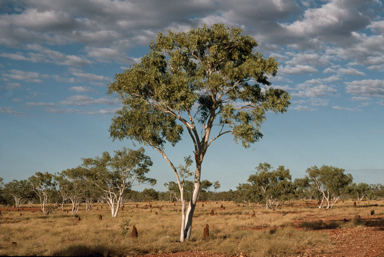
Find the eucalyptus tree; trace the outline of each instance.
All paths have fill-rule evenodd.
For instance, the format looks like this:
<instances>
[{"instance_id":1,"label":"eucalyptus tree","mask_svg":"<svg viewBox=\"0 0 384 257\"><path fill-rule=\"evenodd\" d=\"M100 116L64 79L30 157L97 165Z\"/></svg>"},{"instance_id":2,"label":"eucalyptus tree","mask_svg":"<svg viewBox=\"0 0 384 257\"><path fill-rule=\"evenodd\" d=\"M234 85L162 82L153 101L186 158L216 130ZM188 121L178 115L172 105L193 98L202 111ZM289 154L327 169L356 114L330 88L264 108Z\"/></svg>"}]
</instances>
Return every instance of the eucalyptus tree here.
<instances>
[{"instance_id":1,"label":"eucalyptus tree","mask_svg":"<svg viewBox=\"0 0 384 257\"><path fill-rule=\"evenodd\" d=\"M372 184L370 185L373 191L373 197L384 197L384 185L383 185L379 183L377 184Z\"/></svg>"},{"instance_id":2,"label":"eucalyptus tree","mask_svg":"<svg viewBox=\"0 0 384 257\"><path fill-rule=\"evenodd\" d=\"M56 184L53 180L53 175L47 172L43 173L39 172L36 172L35 175L31 176L28 180L30 184L32 191L35 192L39 199L40 203L41 211L44 215L49 214L49 211L45 209L45 206L48 202L48 198L50 194L50 191L54 188Z\"/></svg>"},{"instance_id":3,"label":"eucalyptus tree","mask_svg":"<svg viewBox=\"0 0 384 257\"><path fill-rule=\"evenodd\" d=\"M362 182L356 185L354 182L349 188L349 194L356 196L356 200L358 201L362 201L365 198L370 199L372 198L374 194L374 190L372 186L371 186L366 183Z\"/></svg>"},{"instance_id":4,"label":"eucalyptus tree","mask_svg":"<svg viewBox=\"0 0 384 257\"><path fill-rule=\"evenodd\" d=\"M303 199L307 198L310 200L312 199L313 195L317 190L317 188L313 187L310 182L308 177L303 177L305 178L297 178L295 179L293 184L295 189L295 194L298 199Z\"/></svg>"},{"instance_id":5,"label":"eucalyptus tree","mask_svg":"<svg viewBox=\"0 0 384 257\"><path fill-rule=\"evenodd\" d=\"M72 214L77 214L80 208L80 204L84 199L89 186L85 179L86 171L83 167L78 167L70 169L64 170L60 173L63 176L62 185L66 187L68 199L72 202L72 208L71 210Z\"/></svg>"},{"instance_id":6,"label":"eucalyptus tree","mask_svg":"<svg viewBox=\"0 0 384 257\"><path fill-rule=\"evenodd\" d=\"M263 199L263 197L260 190L254 185L247 183L240 183L236 188L237 190L235 191L236 195L235 201L238 203L242 203L242 204L246 203L250 206L251 203L257 203Z\"/></svg>"},{"instance_id":7,"label":"eucalyptus tree","mask_svg":"<svg viewBox=\"0 0 384 257\"><path fill-rule=\"evenodd\" d=\"M117 93L124 105L122 109L117 111L109 130L112 138L122 140L126 138L154 148L164 157L171 167L178 181L180 180L177 169L164 151L167 141L174 146L181 140L183 131L186 130L192 141L195 160L194 185L193 194L189 203L187 213L187 221L184 227L184 234L186 239L190 238L192 226L192 219L199 193L203 160L209 147L215 141L225 135L232 134L236 143L240 141L244 147L248 147L263 137L260 128L265 119L266 112L284 113L289 105L290 95L283 90L270 87L268 76L276 76L278 63L272 58L264 59L261 53L251 53L258 43L250 36L243 36L240 28L228 28L223 24L214 24L209 28L205 26L185 32L176 33L171 31L166 35L159 33L156 41L151 43L148 53L141 58L141 62L132 66L122 73L116 74L113 82L108 85L108 93ZM218 129L212 129L216 125Z\"/></svg>"},{"instance_id":8,"label":"eucalyptus tree","mask_svg":"<svg viewBox=\"0 0 384 257\"><path fill-rule=\"evenodd\" d=\"M153 164L149 156L144 154L145 150L142 148L135 150L124 148L121 150L115 151L115 155L112 157L108 152L104 152L101 157L89 158L84 158L82 167L86 170L85 172L87 181L101 190L101 198L105 200L111 209L112 218L117 216L122 203L123 194L126 189L131 187L136 180L139 183L148 183L152 185L156 184L156 180L151 178L147 178L145 174L149 172L149 167Z\"/></svg>"},{"instance_id":9,"label":"eucalyptus tree","mask_svg":"<svg viewBox=\"0 0 384 257\"><path fill-rule=\"evenodd\" d=\"M64 203L69 199L68 196L70 189L70 182L65 178L64 174L60 173L56 173L54 176L54 180L58 188L61 200L61 209L64 210Z\"/></svg>"},{"instance_id":10,"label":"eucalyptus tree","mask_svg":"<svg viewBox=\"0 0 384 257\"><path fill-rule=\"evenodd\" d=\"M289 199L293 195L294 191L294 187L292 182L290 173L289 169L284 169L284 166L280 166L275 170L271 170L273 169L270 164L266 163L260 163L258 167L256 167L257 171L255 175L250 175L248 181L256 188L257 188L262 195L266 203L266 209L272 208L275 204L276 207L282 202Z\"/></svg>"},{"instance_id":11,"label":"eucalyptus tree","mask_svg":"<svg viewBox=\"0 0 384 257\"><path fill-rule=\"evenodd\" d=\"M15 203L15 207L18 208L27 200L27 196L30 190L30 188L29 184L27 180L23 180L17 181L19 180L14 180L9 182L4 185L4 192L9 195L13 197Z\"/></svg>"},{"instance_id":12,"label":"eucalyptus tree","mask_svg":"<svg viewBox=\"0 0 384 257\"><path fill-rule=\"evenodd\" d=\"M337 201L345 192L345 191L352 182L353 178L351 174L345 174L343 169L335 167L323 165L320 169L315 166L307 169L306 172L311 183L315 186L322 196L322 199L319 205L319 209L323 207L325 200L327 205L326 209L332 208ZM333 198L333 202L330 206L330 202Z\"/></svg>"},{"instance_id":13,"label":"eucalyptus tree","mask_svg":"<svg viewBox=\"0 0 384 257\"><path fill-rule=\"evenodd\" d=\"M213 186L216 193L217 189L219 189L221 186L219 182L220 181L215 181L213 184Z\"/></svg>"},{"instance_id":14,"label":"eucalyptus tree","mask_svg":"<svg viewBox=\"0 0 384 257\"><path fill-rule=\"evenodd\" d=\"M201 185L200 186L201 188L201 192L208 192L209 188L214 184L208 180L204 179L206 180L201 181Z\"/></svg>"},{"instance_id":15,"label":"eucalyptus tree","mask_svg":"<svg viewBox=\"0 0 384 257\"><path fill-rule=\"evenodd\" d=\"M179 188L177 183L173 181L171 181L167 183L164 183L164 186L168 189L169 193L169 198L171 202L172 202L174 198L178 199L177 198L176 192L179 191Z\"/></svg>"},{"instance_id":16,"label":"eucalyptus tree","mask_svg":"<svg viewBox=\"0 0 384 257\"><path fill-rule=\"evenodd\" d=\"M155 201L159 200L159 192L158 192L152 188L146 188L140 193L143 195L143 199L146 201Z\"/></svg>"}]
</instances>

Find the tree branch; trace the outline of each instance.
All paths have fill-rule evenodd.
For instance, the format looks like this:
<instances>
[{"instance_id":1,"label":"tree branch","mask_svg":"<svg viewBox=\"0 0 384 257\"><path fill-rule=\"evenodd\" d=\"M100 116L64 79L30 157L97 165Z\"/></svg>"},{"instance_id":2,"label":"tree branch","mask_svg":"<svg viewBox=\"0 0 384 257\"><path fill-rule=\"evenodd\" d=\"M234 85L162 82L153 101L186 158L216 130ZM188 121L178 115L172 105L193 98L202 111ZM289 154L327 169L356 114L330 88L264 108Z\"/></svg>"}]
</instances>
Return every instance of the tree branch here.
<instances>
[{"instance_id":1,"label":"tree branch","mask_svg":"<svg viewBox=\"0 0 384 257\"><path fill-rule=\"evenodd\" d=\"M221 136L228 133L233 132L233 130L228 130L230 131L226 131L217 135L217 136L209 141L208 146L209 147L211 143L217 139Z\"/></svg>"}]
</instances>

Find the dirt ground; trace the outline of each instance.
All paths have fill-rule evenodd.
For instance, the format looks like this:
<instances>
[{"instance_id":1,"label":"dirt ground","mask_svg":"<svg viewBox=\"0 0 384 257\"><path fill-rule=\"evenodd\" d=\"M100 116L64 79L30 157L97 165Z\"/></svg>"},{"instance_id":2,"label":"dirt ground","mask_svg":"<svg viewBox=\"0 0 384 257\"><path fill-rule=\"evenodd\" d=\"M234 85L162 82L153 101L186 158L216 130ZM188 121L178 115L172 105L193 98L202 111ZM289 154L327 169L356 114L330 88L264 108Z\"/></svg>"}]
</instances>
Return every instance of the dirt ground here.
<instances>
[{"instance_id":1,"label":"dirt ground","mask_svg":"<svg viewBox=\"0 0 384 257\"><path fill-rule=\"evenodd\" d=\"M323 229L318 231L318 233L324 233L330 236L332 245L330 252L326 253L318 254L316 249L309 249L305 252L298 252L296 256L313 256L336 257L384 257L384 215L380 215L370 216L369 213L365 216L360 217L361 223L366 225L347 228ZM211 254L208 252L179 252L177 253L173 253L154 255L147 255L144 257L164 257L168 256L177 257L222 257L226 255L215 254ZM325 223L329 223L333 221L340 222L347 222L355 218L356 218L355 214L350 216L336 217L322 217L321 221ZM307 216L298 220L294 223L294 227L299 230L304 230L299 226L303 222L310 222L317 221L320 219L315 215L307 215ZM269 228L253 228L243 227L242 229L258 230L275 229L285 229L281 227ZM316 206L315 202L298 205L296 207L303 206ZM291 212L287 211L284 215L297 214L297 212ZM246 257L246 254L242 253L236 256ZM276 212L277 215L284 213L282 212Z\"/></svg>"},{"instance_id":2,"label":"dirt ground","mask_svg":"<svg viewBox=\"0 0 384 257\"><path fill-rule=\"evenodd\" d=\"M312 230L318 233L326 233L331 239L331 245L328 252L319 254L317 249L306 249L305 252L297 252L296 256L336 256L340 257L343 256L348 257L359 256L375 257L384 256L384 213L377 213L370 216L370 211L378 205L372 205L372 207L357 209L351 209L350 215L338 215L326 214L322 215L310 214L304 215L293 222L293 227L298 230L303 230L308 229L300 225L304 222L314 222L321 221L322 223L329 224L333 222L346 223L358 219L359 224L351 227L338 227L331 229L324 229ZM163 257L167 256L178 257L223 257L226 255L215 254L205 251L190 252L182 252L151 255L145 255L145 257ZM0 211L29 212L39 212L40 208L32 208L26 207L22 208L6 207L0 209ZM276 210L270 215L296 215L301 212L290 211L290 208L285 207L283 210ZM283 227L271 227L267 228L261 227L242 227L241 229L253 230L257 231L261 230L276 229L286 229ZM313 202L309 204L297 205L297 207L309 206L313 206ZM247 257L246 253L240 253L235 256ZM356 213L362 213L362 216L356 215ZM379 207L383 207L381 204Z\"/></svg>"}]
</instances>

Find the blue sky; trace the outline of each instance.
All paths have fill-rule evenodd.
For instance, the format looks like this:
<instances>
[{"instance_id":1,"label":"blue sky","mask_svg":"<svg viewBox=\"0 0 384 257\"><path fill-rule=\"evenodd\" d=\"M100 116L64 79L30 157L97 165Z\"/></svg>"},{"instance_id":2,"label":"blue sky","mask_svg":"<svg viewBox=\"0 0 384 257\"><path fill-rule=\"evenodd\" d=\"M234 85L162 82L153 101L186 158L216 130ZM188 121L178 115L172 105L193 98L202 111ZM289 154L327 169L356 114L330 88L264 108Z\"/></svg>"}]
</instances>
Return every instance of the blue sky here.
<instances>
[{"instance_id":1,"label":"blue sky","mask_svg":"<svg viewBox=\"0 0 384 257\"><path fill-rule=\"evenodd\" d=\"M312 166L330 165L343 168L354 176L355 182L384 183L384 11L383 1L367 0L315 0L197 1L108 1L94 0L8 1L0 1L0 176L6 182L16 179L26 179L38 171L54 173L81 165L81 158L100 156L105 151L112 152L123 147L138 149L129 140L112 142L108 130L115 111L122 107L118 100L106 94L107 84L113 81L113 77L138 62L147 51L150 43L160 31L187 31L192 28L219 23L242 28L244 34L253 36L260 45L255 49L265 57L274 56L280 64L277 76L271 79L273 86L282 88L290 93L293 101L286 114L269 114L261 130L265 137L247 149L235 144L230 134L220 138L209 148L203 164L202 179L219 180L223 190L235 189L239 183L245 183L260 162L268 162L275 168L282 165L290 170L293 178L304 177L306 169ZM148 176L158 179L156 190L165 191L164 183L175 179L173 172L157 151L147 147L146 152L154 163ZM192 141L186 135L176 147L166 146L166 152L174 164L182 164L183 157L193 153ZM138 186L139 191L147 186Z\"/></svg>"}]
</instances>

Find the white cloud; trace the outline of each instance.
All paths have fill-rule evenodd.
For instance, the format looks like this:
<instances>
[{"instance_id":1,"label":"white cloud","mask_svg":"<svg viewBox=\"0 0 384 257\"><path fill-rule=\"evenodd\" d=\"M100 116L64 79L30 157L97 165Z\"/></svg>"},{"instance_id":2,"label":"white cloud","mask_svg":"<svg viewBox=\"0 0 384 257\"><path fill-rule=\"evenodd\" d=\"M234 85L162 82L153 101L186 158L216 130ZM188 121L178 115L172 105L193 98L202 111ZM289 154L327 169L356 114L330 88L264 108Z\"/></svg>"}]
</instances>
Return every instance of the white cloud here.
<instances>
[{"instance_id":1,"label":"white cloud","mask_svg":"<svg viewBox=\"0 0 384 257\"><path fill-rule=\"evenodd\" d=\"M7 87L6 85L6 89L11 90L19 89L22 88L22 85L18 83L6 83Z\"/></svg>"},{"instance_id":2,"label":"white cloud","mask_svg":"<svg viewBox=\"0 0 384 257\"><path fill-rule=\"evenodd\" d=\"M376 21L372 22L369 26L366 27L369 28L375 32L377 32L383 34L384 34L384 21L382 20L380 21Z\"/></svg>"},{"instance_id":3,"label":"white cloud","mask_svg":"<svg viewBox=\"0 0 384 257\"><path fill-rule=\"evenodd\" d=\"M353 95L366 96L370 96L375 97L380 96L384 96L384 80L377 80L368 79L366 80L355 81L349 82L345 82L346 86L346 92Z\"/></svg>"},{"instance_id":4,"label":"white cloud","mask_svg":"<svg viewBox=\"0 0 384 257\"><path fill-rule=\"evenodd\" d=\"M106 115L115 114L118 109L119 111L119 108L111 108L103 109L92 111L87 111L69 108L67 109L61 109L48 107L46 110L48 112L58 114L70 114L74 113L76 114L95 115Z\"/></svg>"},{"instance_id":5,"label":"white cloud","mask_svg":"<svg viewBox=\"0 0 384 257\"><path fill-rule=\"evenodd\" d=\"M351 32L362 29L369 24L370 20L369 13L369 8L362 6L360 1L331 0L317 8L310 8L306 9L302 19L297 20L290 24L288 23L282 23L281 26L285 33L281 33L281 37L291 35L288 39L298 39L292 45L298 48L308 47L309 40L316 39L323 41L325 43L331 43L337 45L347 45L352 43L357 40L353 38ZM314 42L312 47L316 47L316 43ZM322 42L318 42L319 44L323 44Z\"/></svg>"},{"instance_id":6,"label":"white cloud","mask_svg":"<svg viewBox=\"0 0 384 257\"><path fill-rule=\"evenodd\" d=\"M323 82L333 82L342 80L342 79L335 75L334 75L332 76L331 76L327 78L322 79Z\"/></svg>"},{"instance_id":7,"label":"white cloud","mask_svg":"<svg viewBox=\"0 0 384 257\"><path fill-rule=\"evenodd\" d=\"M320 56L318 54L314 53L298 53L300 54L296 54L291 60L285 62L288 64L293 65L305 65L318 66L322 66L329 65L330 64L329 59L330 58L324 55Z\"/></svg>"},{"instance_id":8,"label":"white cloud","mask_svg":"<svg viewBox=\"0 0 384 257\"><path fill-rule=\"evenodd\" d=\"M17 53L12 54L10 53L4 53L0 54L1 57L7 58L15 60L22 60L26 61L30 60L30 59L24 56L23 53L19 52Z\"/></svg>"},{"instance_id":9,"label":"white cloud","mask_svg":"<svg viewBox=\"0 0 384 257\"><path fill-rule=\"evenodd\" d=\"M327 99L315 98L311 98L311 102L313 106L328 106L329 100Z\"/></svg>"},{"instance_id":10,"label":"white cloud","mask_svg":"<svg viewBox=\"0 0 384 257\"><path fill-rule=\"evenodd\" d=\"M31 106L46 107L53 107L57 105L55 103L51 103L35 102L28 102L25 104Z\"/></svg>"},{"instance_id":11,"label":"white cloud","mask_svg":"<svg viewBox=\"0 0 384 257\"><path fill-rule=\"evenodd\" d=\"M105 48L89 47L87 46L85 49L88 53L89 56L96 59L100 62L113 60L119 63L121 63L129 65L134 64L140 62L141 58L134 58L130 57L125 54L123 49L115 48L116 49L110 48L103 47Z\"/></svg>"},{"instance_id":12,"label":"white cloud","mask_svg":"<svg viewBox=\"0 0 384 257\"><path fill-rule=\"evenodd\" d=\"M294 107L291 109L302 111L316 111L316 109L312 108L307 107L309 106L298 105Z\"/></svg>"},{"instance_id":13,"label":"white cloud","mask_svg":"<svg viewBox=\"0 0 384 257\"><path fill-rule=\"evenodd\" d=\"M364 73L359 71L353 68L348 67L350 68L346 69L342 68L340 68L339 71L341 74L356 75L363 76L366 74Z\"/></svg>"},{"instance_id":14,"label":"white cloud","mask_svg":"<svg viewBox=\"0 0 384 257\"><path fill-rule=\"evenodd\" d=\"M289 66L285 66L280 68L279 71L286 74L293 74L297 75L298 74L313 73L318 71L318 70L310 66L306 65L296 65L293 67Z\"/></svg>"},{"instance_id":15,"label":"white cloud","mask_svg":"<svg viewBox=\"0 0 384 257\"><path fill-rule=\"evenodd\" d=\"M306 104L307 102L308 101L302 99L298 101L294 101L291 103L296 104L301 104L299 105L303 104Z\"/></svg>"},{"instance_id":16,"label":"white cloud","mask_svg":"<svg viewBox=\"0 0 384 257\"><path fill-rule=\"evenodd\" d=\"M324 73L335 73L336 71L335 70L330 68L326 68L323 72Z\"/></svg>"},{"instance_id":17,"label":"white cloud","mask_svg":"<svg viewBox=\"0 0 384 257\"><path fill-rule=\"evenodd\" d=\"M84 112L84 114L89 115L106 115L115 114L117 110L121 109L119 108L110 108L106 109L103 109L94 111L90 111Z\"/></svg>"},{"instance_id":18,"label":"white cloud","mask_svg":"<svg viewBox=\"0 0 384 257\"><path fill-rule=\"evenodd\" d=\"M288 85L283 85L285 86L271 86L274 88L283 90L287 92L289 92L293 90L295 90Z\"/></svg>"},{"instance_id":19,"label":"white cloud","mask_svg":"<svg viewBox=\"0 0 384 257\"><path fill-rule=\"evenodd\" d=\"M60 109L54 108L48 107L50 108L46 108L46 112L47 111L51 113L62 114L77 113L81 113L81 111L80 110L72 109Z\"/></svg>"},{"instance_id":20,"label":"white cloud","mask_svg":"<svg viewBox=\"0 0 384 257\"><path fill-rule=\"evenodd\" d=\"M25 113L17 111L16 111L11 107L0 107L0 113L14 114L17 115L25 114Z\"/></svg>"},{"instance_id":21,"label":"white cloud","mask_svg":"<svg viewBox=\"0 0 384 257\"><path fill-rule=\"evenodd\" d=\"M40 78L40 74L37 72L27 72L19 70L15 70L13 69L9 71L11 73L5 74L3 76L9 79L22 80L29 82L41 83L42 81Z\"/></svg>"},{"instance_id":22,"label":"white cloud","mask_svg":"<svg viewBox=\"0 0 384 257\"><path fill-rule=\"evenodd\" d=\"M332 108L338 110L353 111L360 111L362 110L356 109L348 108L337 106L332 106Z\"/></svg>"},{"instance_id":23,"label":"white cloud","mask_svg":"<svg viewBox=\"0 0 384 257\"><path fill-rule=\"evenodd\" d=\"M76 91L78 93L84 93L94 91L94 89L89 87L83 86L75 86L70 88L69 89L69 90L74 91Z\"/></svg>"},{"instance_id":24,"label":"white cloud","mask_svg":"<svg viewBox=\"0 0 384 257\"><path fill-rule=\"evenodd\" d=\"M337 92L334 88L324 85L320 85L312 87L302 84L298 86L299 91L291 94L294 96L301 97L316 97L323 96L327 95L334 94Z\"/></svg>"},{"instance_id":25,"label":"white cloud","mask_svg":"<svg viewBox=\"0 0 384 257\"><path fill-rule=\"evenodd\" d=\"M352 97L352 100L355 101L366 101L371 99L367 97L366 97Z\"/></svg>"},{"instance_id":26,"label":"white cloud","mask_svg":"<svg viewBox=\"0 0 384 257\"><path fill-rule=\"evenodd\" d=\"M95 74L88 73L84 73L84 72L78 69L72 69L72 74L77 77L78 77L87 81L95 81L108 82L112 81L112 79L108 77L103 76Z\"/></svg>"},{"instance_id":27,"label":"white cloud","mask_svg":"<svg viewBox=\"0 0 384 257\"><path fill-rule=\"evenodd\" d=\"M68 97L65 101L63 101L59 102L64 105L68 105L83 106L96 104L115 105L119 104L121 102L117 99L111 99L103 98L95 99L91 97L82 95L76 95Z\"/></svg>"},{"instance_id":28,"label":"white cloud","mask_svg":"<svg viewBox=\"0 0 384 257\"><path fill-rule=\"evenodd\" d=\"M384 64L380 65L373 65L368 67L369 70L373 70L384 71Z\"/></svg>"}]
</instances>

